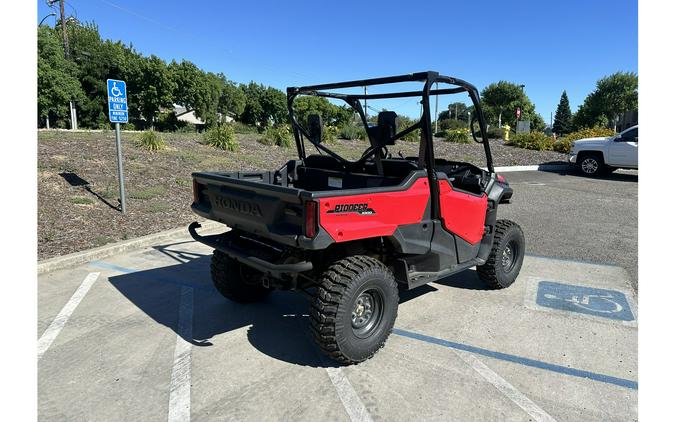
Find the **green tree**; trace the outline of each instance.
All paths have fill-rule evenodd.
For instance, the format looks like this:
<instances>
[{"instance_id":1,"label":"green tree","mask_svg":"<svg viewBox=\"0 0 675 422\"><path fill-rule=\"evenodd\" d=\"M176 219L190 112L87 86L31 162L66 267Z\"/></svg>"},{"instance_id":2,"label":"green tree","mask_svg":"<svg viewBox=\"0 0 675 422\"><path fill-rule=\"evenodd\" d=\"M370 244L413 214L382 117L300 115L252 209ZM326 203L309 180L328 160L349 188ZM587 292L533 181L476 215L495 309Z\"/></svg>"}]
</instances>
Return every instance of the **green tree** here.
<instances>
[{"instance_id":1,"label":"green tree","mask_svg":"<svg viewBox=\"0 0 675 422\"><path fill-rule=\"evenodd\" d=\"M55 127L67 127L69 118L69 100L80 101L85 97L80 83L75 76L77 71L75 64L66 60L64 54L63 45L59 36L53 29L42 25L38 29L38 70L37 93L38 117L42 123L46 118L50 118L50 124Z\"/></svg>"},{"instance_id":2,"label":"green tree","mask_svg":"<svg viewBox=\"0 0 675 422\"><path fill-rule=\"evenodd\" d=\"M288 122L288 113L286 95L281 91L275 88L267 87L262 97L261 104L263 111L263 119L260 123L265 127L272 123L276 125Z\"/></svg>"},{"instance_id":3,"label":"green tree","mask_svg":"<svg viewBox=\"0 0 675 422\"><path fill-rule=\"evenodd\" d=\"M352 113L351 109L335 105L323 97L307 96L300 96L294 102L294 111L297 120L303 124L307 124L307 117L311 114L320 114L325 125L340 126L352 120Z\"/></svg>"},{"instance_id":4,"label":"green tree","mask_svg":"<svg viewBox=\"0 0 675 422\"><path fill-rule=\"evenodd\" d=\"M161 107L172 107L173 95L176 85L165 62L154 54L143 60L143 76L142 83L138 97L140 110L143 117L151 126L158 114Z\"/></svg>"},{"instance_id":5,"label":"green tree","mask_svg":"<svg viewBox=\"0 0 675 422\"><path fill-rule=\"evenodd\" d=\"M179 63L173 61L168 65L168 69L175 84L176 88L173 94L173 99L174 103L184 106L186 109L193 110L196 106L198 94L204 73L196 65L189 61L184 60Z\"/></svg>"},{"instance_id":6,"label":"green tree","mask_svg":"<svg viewBox=\"0 0 675 422\"><path fill-rule=\"evenodd\" d=\"M466 104L462 102L455 102L448 105L448 118L452 119L457 120L467 121L468 117L468 108ZM439 121L441 119L439 113Z\"/></svg>"},{"instance_id":7,"label":"green tree","mask_svg":"<svg viewBox=\"0 0 675 422\"><path fill-rule=\"evenodd\" d=\"M219 101L219 111L224 115L229 115L235 118L239 118L244 111L246 103L246 97L243 89L235 84L234 82L228 81L222 73L217 76L222 80L223 84L221 94Z\"/></svg>"},{"instance_id":8,"label":"green tree","mask_svg":"<svg viewBox=\"0 0 675 422\"><path fill-rule=\"evenodd\" d=\"M489 85L481 93L483 109L485 115L488 122L494 124L498 122L501 114L501 124L507 124L514 128L516 124L516 109L521 108L521 120L539 121L535 112L535 106L527 96L521 86L507 81L500 81Z\"/></svg>"},{"instance_id":9,"label":"green tree","mask_svg":"<svg viewBox=\"0 0 675 422\"><path fill-rule=\"evenodd\" d=\"M576 129L589 128L600 125L605 126L614 126L617 118L627 111L636 110L638 106L638 76L633 72L617 72L599 80L596 84L596 89L587 96L575 115L573 119L573 125Z\"/></svg>"},{"instance_id":10,"label":"green tree","mask_svg":"<svg viewBox=\"0 0 675 422\"><path fill-rule=\"evenodd\" d=\"M555 134L562 136L571 132L572 128L572 114L570 106L568 97L565 89L562 94L558 105L556 110L555 117L552 129Z\"/></svg>"},{"instance_id":11,"label":"green tree","mask_svg":"<svg viewBox=\"0 0 675 422\"><path fill-rule=\"evenodd\" d=\"M265 88L261 85L251 81L248 85L241 85L245 95L245 104L244 109L241 115L241 121L246 124L259 126L263 115L263 111L261 101Z\"/></svg>"},{"instance_id":12,"label":"green tree","mask_svg":"<svg viewBox=\"0 0 675 422\"><path fill-rule=\"evenodd\" d=\"M530 119L530 127L531 131L535 131L539 132L543 131L546 127L546 125L545 121L541 115L537 113L533 112L530 116L529 121Z\"/></svg>"}]
</instances>

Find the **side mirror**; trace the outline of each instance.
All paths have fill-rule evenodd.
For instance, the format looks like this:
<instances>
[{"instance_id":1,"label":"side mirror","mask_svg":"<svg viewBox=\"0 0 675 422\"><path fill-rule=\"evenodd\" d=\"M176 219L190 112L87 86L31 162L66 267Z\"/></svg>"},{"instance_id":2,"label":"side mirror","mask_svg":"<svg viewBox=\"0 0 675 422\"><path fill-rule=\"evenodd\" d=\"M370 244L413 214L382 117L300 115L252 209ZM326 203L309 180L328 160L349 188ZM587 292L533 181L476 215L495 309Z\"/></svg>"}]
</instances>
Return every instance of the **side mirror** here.
<instances>
[{"instance_id":1,"label":"side mirror","mask_svg":"<svg viewBox=\"0 0 675 422\"><path fill-rule=\"evenodd\" d=\"M308 116L308 128L310 139L310 141L316 144L320 144L322 140L323 136L323 125L321 116L316 114L312 114Z\"/></svg>"},{"instance_id":2,"label":"side mirror","mask_svg":"<svg viewBox=\"0 0 675 422\"><path fill-rule=\"evenodd\" d=\"M614 142L625 142L626 140L621 137L622 136L617 135L614 139Z\"/></svg>"},{"instance_id":3,"label":"side mirror","mask_svg":"<svg viewBox=\"0 0 675 422\"><path fill-rule=\"evenodd\" d=\"M395 135L397 130L396 123L397 114L392 111L383 111L378 114L378 142L382 145L392 145L396 142L393 139Z\"/></svg>"}]
</instances>

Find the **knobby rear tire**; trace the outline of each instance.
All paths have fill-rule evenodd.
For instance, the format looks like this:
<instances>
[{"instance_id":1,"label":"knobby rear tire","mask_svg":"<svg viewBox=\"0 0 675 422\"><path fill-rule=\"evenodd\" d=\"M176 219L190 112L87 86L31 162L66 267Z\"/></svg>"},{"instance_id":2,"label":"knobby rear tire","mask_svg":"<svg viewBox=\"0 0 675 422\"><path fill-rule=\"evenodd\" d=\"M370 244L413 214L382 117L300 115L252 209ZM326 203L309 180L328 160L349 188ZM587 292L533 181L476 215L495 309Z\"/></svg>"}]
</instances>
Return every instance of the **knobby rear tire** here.
<instances>
[{"instance_id":1,"label":"knobby rear tire","mask_svg":"<svg viewBox=\"0 0 675 422\"><path fill-rule=\"evenodd\" d=\"M334 263L321 274L315 298L310 310L311 330L320 349L329 357L342 364L352 364L361 362L373 356L384 344L392 331L397 314L399 297L397 284L391 271L381 262L371 257L359 255L345 258ZM359 301L369 297L374 299L367 301L369 309L377 310L378 314L370 317L375 319L360 328L355 328L360 322L357 312L364 309Z\"/></svg>"}]
</instances>

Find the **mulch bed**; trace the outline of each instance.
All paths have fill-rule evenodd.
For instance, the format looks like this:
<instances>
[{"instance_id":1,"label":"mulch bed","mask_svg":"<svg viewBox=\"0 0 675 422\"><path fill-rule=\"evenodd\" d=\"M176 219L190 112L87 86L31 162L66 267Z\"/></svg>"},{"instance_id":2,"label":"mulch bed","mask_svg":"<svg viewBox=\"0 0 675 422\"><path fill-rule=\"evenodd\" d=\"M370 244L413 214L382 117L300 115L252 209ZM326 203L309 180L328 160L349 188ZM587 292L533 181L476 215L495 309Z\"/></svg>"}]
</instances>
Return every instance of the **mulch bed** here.
<instances>
[{"instance_id":1,"label":"mulch bed","mask_svg":"<svg viewBox=\"0 0 675 422\"><path fill-rule=\"evenodd\" d=\"M200 143L200 134L161 134L167 143L167 149L157 152L150 152L136 145L137 133L122 133L127 205L127 215L122 215L119 210L115 144L113 132L92 132L38 131L38 256L40 260L186 225L198 218L190 209L192 198L191 176L192 171L275 169L296 156L294 148L288 149L266 146L257 142L255 134L237 135L241 148L235 153L218 150ZM529 151L503 145L499 140L491 143L495 166L526 165L564 161L564 155L553 152ZM437 142L436 157L473 162L483 167L485 162L483 146L476 144L457 144ZM366 144L362 141L340 141L331 146L342 155L351 158L359 156ZM417 143L401 142L390 149L391 154L417 155Z\"/></svg>"}]
</instances>

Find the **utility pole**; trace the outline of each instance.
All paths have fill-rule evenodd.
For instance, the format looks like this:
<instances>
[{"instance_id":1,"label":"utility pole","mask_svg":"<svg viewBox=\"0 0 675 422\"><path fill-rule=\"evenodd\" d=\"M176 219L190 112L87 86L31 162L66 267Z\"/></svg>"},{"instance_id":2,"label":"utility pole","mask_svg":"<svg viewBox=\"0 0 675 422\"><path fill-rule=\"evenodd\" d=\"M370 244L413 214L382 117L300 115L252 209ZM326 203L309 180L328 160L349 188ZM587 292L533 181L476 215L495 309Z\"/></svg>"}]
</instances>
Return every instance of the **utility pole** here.
<instances>
[{"instance_id":1,"label":"utility pole","mask_svg":"<svg viewBox=\"0 0 675 422\"><path fill-rule=\"evenodd\" d=\"M64 50L64 56L67 61L70 57L69 51L69 47L67 29L66 22L67 20L65 14L65 0L59 0L60 12L60 17L63 40ZM69 101L69 105L71 122L71 130L77 130L77 117L76 110L74 106L72 101Z\"/></svg>"},{"instance_id":2,"label":"utility pole","mask_svg":"<svg viewBox=\"0 0 675 422\"><path fill-rule=\"evenodd\" d=\"M60 0L60 17L64 48L65 56L66 59L69 59L69 48L67 31L66 27L65 6L65 0Z\"/></svg>"},{"instance_id":3,"label":"utility pole","mask_svg":"<svg viewBox=\"0 0 675 422\"><path fill-rule=\"evenodd\" d=\"M455 105L455 120L458 120L458 106L456 102Z\"/></svg>"}]
</instances>

